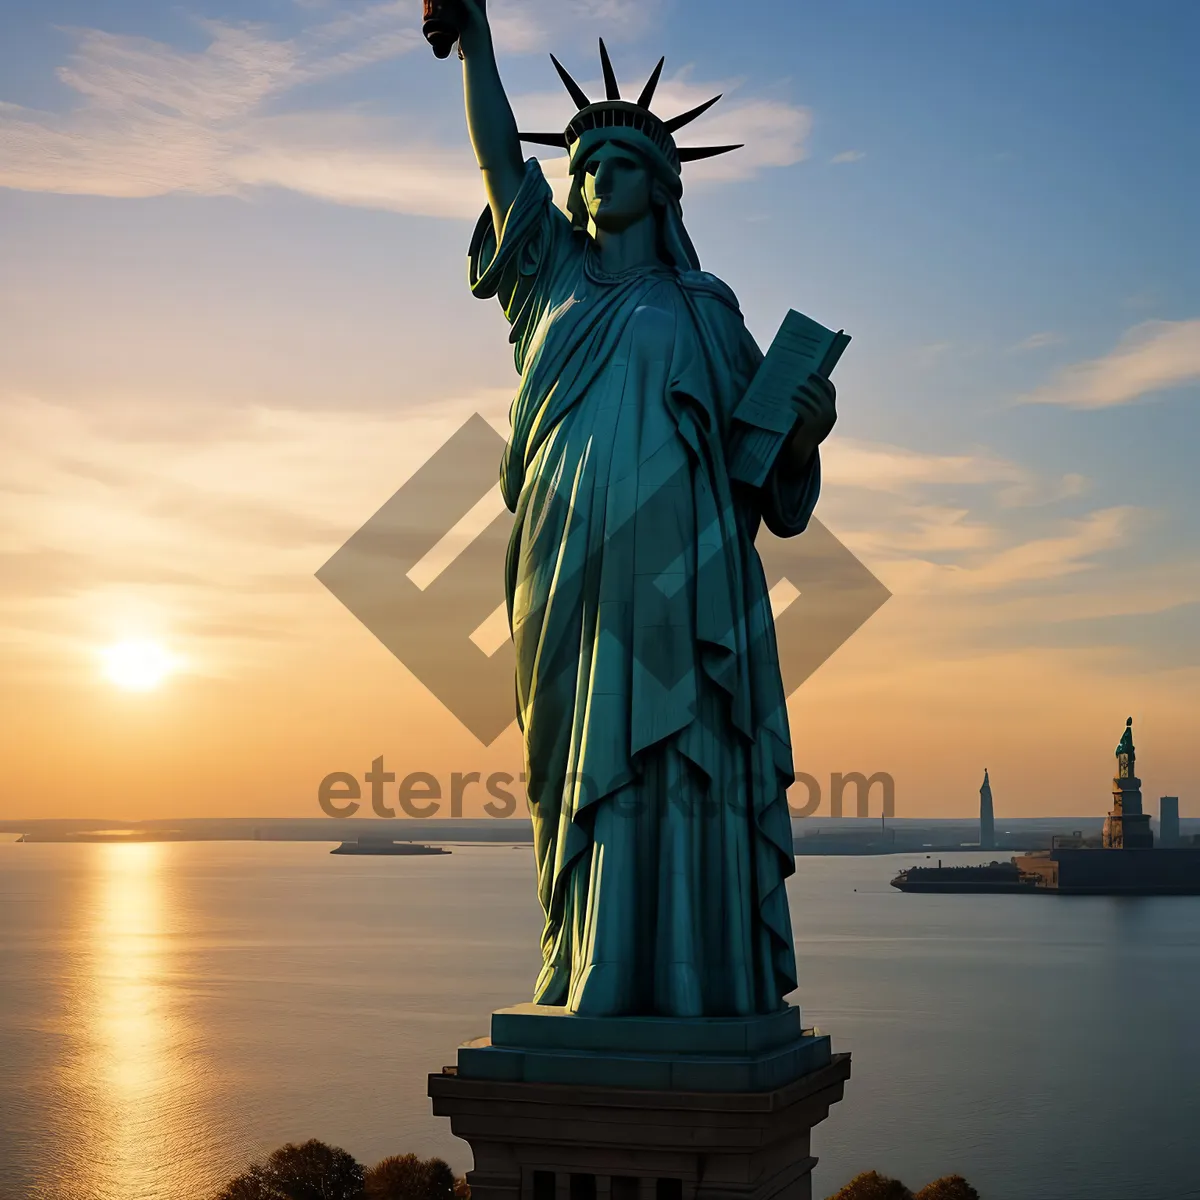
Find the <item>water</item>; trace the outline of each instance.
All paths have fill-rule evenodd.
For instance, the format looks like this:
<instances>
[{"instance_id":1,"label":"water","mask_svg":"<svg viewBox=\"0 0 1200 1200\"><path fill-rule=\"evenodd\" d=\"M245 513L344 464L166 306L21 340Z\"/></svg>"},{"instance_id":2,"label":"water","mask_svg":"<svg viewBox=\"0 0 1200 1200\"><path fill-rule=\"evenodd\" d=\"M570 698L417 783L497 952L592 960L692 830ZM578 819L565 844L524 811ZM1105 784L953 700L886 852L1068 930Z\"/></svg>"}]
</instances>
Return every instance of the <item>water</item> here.
<instances>
[{"instance_id":1,"label":"water","mask_svg":"<svg viewBox=\"0 0 1200 1200\"><path fill-rule=\"evenodd\" d=\"M195 843L127 846L0 845L0 1195L6 1200L204 1200L229 1176L282 1142L316 1136L345 1147L366 1163L408 1150L444 1156L461 1172L470 1154L429 1111L425 1076L453 1059L456 1043L485 1031L490 1010L526 998L536 973L538 920L529 848L467 847L440 859L331 857L321 845ZM1200 1094L1200 899L911 896L886 887L897 859L806 859L791 889L806 1018L855 1055L846 1097L814 1135L819 1196L870 1166L916 1185L959 1170L990 1200L1176 1200L1200 1196L1193 1135Z\"/></svg>"}]
</instances>

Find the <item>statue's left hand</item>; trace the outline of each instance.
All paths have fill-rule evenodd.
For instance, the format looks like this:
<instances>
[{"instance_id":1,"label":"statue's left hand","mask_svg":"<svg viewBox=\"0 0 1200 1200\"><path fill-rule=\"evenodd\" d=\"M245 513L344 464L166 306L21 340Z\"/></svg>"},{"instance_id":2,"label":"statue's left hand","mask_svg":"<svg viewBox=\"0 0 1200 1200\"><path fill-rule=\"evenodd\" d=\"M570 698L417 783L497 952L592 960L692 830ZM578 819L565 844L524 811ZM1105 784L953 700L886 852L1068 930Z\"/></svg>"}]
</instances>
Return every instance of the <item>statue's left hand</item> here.
<instances>
[{"instance_id":1,"label":"statue's left hand","mask_svg":"<svg viewBox=\"0 0 1200 1200\"><path fill-rule=\"evenodd\" d=\"M804 470L819 446L828 436L837 420L836 389L832 382L819 375L813 374L797 388L795 395L799 418L785 447L792 470Z\"/></svg>"}]
</instances>

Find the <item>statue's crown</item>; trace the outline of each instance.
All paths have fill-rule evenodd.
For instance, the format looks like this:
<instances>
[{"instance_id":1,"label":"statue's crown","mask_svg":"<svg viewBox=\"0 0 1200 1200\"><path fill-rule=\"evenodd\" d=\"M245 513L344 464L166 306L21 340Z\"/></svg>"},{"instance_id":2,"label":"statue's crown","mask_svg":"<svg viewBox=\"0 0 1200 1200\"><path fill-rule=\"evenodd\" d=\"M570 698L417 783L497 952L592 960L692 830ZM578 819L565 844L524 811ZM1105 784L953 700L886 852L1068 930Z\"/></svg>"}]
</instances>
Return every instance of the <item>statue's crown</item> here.
<instances>
[{"instance_id":1,"label":"statue's crown","mask_svg":"<svg viewBox=\"0 0 1200 1200\"><path fill-rule=\"evenodd\" d=\"M720 95L674 118L663 120L649 110L666 60L661 58L636 102L623 99L605 44L601 38L599 45L606 95L605 101L593 102L552 54L551 59L578 110L563 133L520 133L521 139L526 142L563 148L570 152L593 131L627 129L646 138L678 174L683 163L712 157L742 148L738 145L688 148L676 147L674 133L705 113L720 99Z\"/></svg>"}]
</instances>

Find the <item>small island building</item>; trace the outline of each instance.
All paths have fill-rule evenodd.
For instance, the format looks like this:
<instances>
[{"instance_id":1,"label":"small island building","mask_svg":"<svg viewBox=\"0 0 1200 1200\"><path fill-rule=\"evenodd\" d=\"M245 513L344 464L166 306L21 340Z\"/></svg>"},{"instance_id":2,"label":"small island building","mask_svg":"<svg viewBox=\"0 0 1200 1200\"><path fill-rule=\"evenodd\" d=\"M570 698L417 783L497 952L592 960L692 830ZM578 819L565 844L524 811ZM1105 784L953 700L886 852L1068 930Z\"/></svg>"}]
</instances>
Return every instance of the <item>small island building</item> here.
<instances>
[{"instance_id":1,"label":"small island building","mask_svg":"<svg viewBox=\"0 0 1200 1200\"><path fill-rule=\"evenodd\" d=\"M1135 774L1135 751L1132 732L1133 719L1129 716L1123 734L1116 748L1118 769L1113 781L1113 808L1105 821L1103 835L1104 849L1127 849L1152 848L1154 843L1149 814L1143 812L1140 781Z\"/></svg>"},{"instance_id":2,"label":"small island building","mask_svg":"<svg viewBox=\"0 0 1200 1200\"><path fill-rule=\"evenodd\" d=\"M1180 832L1179 799L1175 796L1162 796L1159 802L1159 845L1173 847L1180 845Z\"/></svg>"},{"instance_id":3,"label":"small island building","mask_svg":"<svg viewBox=\"0 0 1200 1200\"><path fill-rule=\"evenodd\" d=\"M988 771L986 767L984 779L980 789L980 848L986 850L995 848L995 833L993 800Z\"/></svg>"}]
</instances>

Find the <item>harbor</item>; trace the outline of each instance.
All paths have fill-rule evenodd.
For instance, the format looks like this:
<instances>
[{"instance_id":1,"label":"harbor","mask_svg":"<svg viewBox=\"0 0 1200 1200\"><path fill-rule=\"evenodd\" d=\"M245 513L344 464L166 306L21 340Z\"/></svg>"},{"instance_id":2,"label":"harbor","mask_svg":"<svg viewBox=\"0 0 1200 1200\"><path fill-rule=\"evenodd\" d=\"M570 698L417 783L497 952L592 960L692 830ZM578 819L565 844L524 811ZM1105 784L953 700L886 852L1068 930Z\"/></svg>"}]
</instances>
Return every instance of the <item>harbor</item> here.
<instances>
[{"instance_id":1,"label":"harbor","mask_svg":"<svg viewBox=\"0 0 1200 1200\"><path fill-rule=\"evenodd\" d=\"M1070 838L1053 838L1050 849L1015 856L1007 863L996 861L982 866L914 867L901 871L890 883L897 891L921 893L997 893L1132 896L1200 895L1200 844L1183 842L1179 832L1179 801L1174 795L1160 799L1158 845L1151 827L1151 816L1144 812L1130 717L1116 749L1117 772L1113 780L1113 805L1098 840L1078 833ZM981 789L980 848L994 848L994 806L987 770Z\"/></svg>"}]
</instances>

